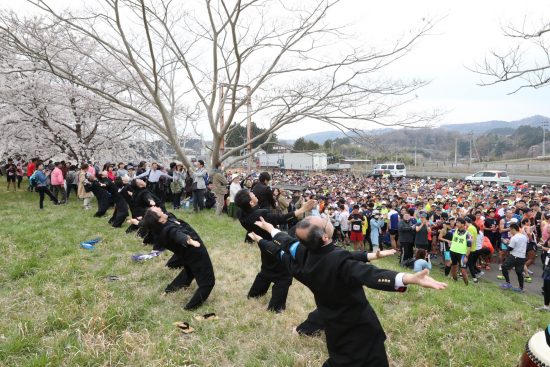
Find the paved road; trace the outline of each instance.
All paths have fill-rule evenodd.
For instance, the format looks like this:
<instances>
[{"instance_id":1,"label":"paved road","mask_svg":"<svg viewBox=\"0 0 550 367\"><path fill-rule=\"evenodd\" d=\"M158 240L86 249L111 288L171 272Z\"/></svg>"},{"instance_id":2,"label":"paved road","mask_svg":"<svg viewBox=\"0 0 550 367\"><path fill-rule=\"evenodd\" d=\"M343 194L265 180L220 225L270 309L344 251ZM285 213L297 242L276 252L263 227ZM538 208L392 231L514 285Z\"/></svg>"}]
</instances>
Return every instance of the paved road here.
<instances>
[{"instance_id":1,"label":"paved road","mask_svg":"<svg viewBox=\"0 0 550 367\"><path fill-rule=\"evenodd\" d=\"M535 273L531 275L532 283L524 282L524 291L527 293L536 295L541 297L541 305L542 301L541 289L543 284L542 277L542 267L539 254L535 263L529 269ZM497 279L497 276L502 274L496 261L497 259L495 256L491 265L491 270L482 270L486 273L480 277L480 282L490 282L495 283L496 288L505 281ZM513 270L509 271L512 287L518 287L518 283L517 276ZM433 265L435 269L440 269L440 259L433 260ZM470 276L469 271L467 276Z\"/></svg>"},{"instance_id":2,"label":"paved road","mask_svg":"<svg viewBox=\"0 0 550 367\"><path fill-rule=\"evenodd\" d=\"M418 170L414 171L408 168L407 173L408 176L436 177L451 178L460 178L462 179L469 174L452 172L447 171L442 167L440 171ZM531 183L540 185L545 184L550 184L550 176L528 175L510 175L512 180L518 180L527 181Z\"/></svg>"}]
</instances>

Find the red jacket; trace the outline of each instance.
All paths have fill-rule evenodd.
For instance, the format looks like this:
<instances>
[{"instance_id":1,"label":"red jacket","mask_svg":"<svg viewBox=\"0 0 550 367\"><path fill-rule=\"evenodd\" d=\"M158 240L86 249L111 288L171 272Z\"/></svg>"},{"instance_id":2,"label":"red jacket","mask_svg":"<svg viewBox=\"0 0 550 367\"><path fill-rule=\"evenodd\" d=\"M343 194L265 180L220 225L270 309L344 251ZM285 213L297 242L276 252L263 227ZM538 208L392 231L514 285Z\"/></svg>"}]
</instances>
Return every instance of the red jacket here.
<instances>
[{"instance_id":1,"label":"red jacket","mask_svg":"<svg viewBox=\"0 0 550 367\"><path fill-rule=\"evenodd\" d=\"M30 177L35 172L36 168L35 164L31 162L27 166L27 176Z\"/></svg>"}]
</instances>

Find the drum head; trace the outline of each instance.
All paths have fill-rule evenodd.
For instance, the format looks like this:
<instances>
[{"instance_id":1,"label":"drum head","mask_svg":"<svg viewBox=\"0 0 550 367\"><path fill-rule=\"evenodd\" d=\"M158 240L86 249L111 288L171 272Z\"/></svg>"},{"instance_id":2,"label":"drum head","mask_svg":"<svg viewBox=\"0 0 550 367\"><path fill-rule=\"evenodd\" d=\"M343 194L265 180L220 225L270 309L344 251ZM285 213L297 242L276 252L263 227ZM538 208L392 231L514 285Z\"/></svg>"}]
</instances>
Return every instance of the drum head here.
<instances>
[{"instance_id":1,"label":"drum head","mask_svg":"<svg viewBox=\"0 0 550 367\"><path fill-rule=\"evenodd\" d=\"M547 345L544 331L540 331L533 335L529 341L527 347L527 352L529 356L536 366L541 367L550 367L550 347Z\"/></svg>"}]
</instances>

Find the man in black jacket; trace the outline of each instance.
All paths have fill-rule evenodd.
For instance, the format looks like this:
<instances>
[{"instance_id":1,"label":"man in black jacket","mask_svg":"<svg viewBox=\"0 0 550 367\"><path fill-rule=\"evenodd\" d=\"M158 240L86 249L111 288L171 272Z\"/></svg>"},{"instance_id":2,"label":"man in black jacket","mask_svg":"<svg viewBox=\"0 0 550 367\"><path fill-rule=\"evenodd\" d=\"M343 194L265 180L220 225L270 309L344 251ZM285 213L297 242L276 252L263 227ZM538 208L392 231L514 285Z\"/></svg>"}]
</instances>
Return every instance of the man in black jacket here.
<instances>
[{"instance_id":1,"label":"man in black jacket","mask_svg":"<svg viewBox=\"0 0 550 367\"><path fill-rule=\"evenodd\" d=\"M257 275L248 293L248 298L255 298L260 297L267 293L269 287L273 282L272 293L272 297L268 306L268 310L278 312L283 311L286 307L286 299L288 294L288 290L292 282L292 277L287 269L276 259L270 254L261 250L261 270ZM316 201L312 200L304 204L300 209L293 212L282 214L273 213L268 209L260 209L258 206L258 198L247 189L242 189L235 195L235 205L241 209L239 220L242 226L246 229L248 233L254 232L267 239L271 239L270 233L264 231L255 224L262 216L268 222L275 225L285 224L294 218L298 217L312 208Z\"/></svg>"},{"instance_id":2,"label":"man in black jacket","mask_svg":"<svg viewBox=\"0 0 550 367\"><path fill-rule=\"evenodd\" d=\"M307 217L297 225L296 233L299 241L276 229L264 220L255 224L273 236L273 241L262 240L258 235L250 235L264 248L269 251L290 269L294 277L305 285L313 292L319 315L324 323L329 358L323 366L383 367L388 365L384 344L386 336L376 315L366 298L363 286L375 289L389 291L404 291L409 284L417 284L427 288L444 289L446 284L438 282L428 276L428 270L414 274L399 273L389 270L380 269L365 263L363 259L354 258L351 253L335 246L332 242L333 227L329 220L318 217Z\"/></svg>"},{"instance_id":3,"label":"man in black jacket","mask_svg":"<svg viewBox=\"0 0 550 367\"><path fill-rule=\"evenodd\" d=\"M196 280L198 287L193 296L184 307L187 310L192 310L197 308L205 302L212 290L215 284L215 277L212 264L208 252L201 239L194 229L187 223L178 219L171 213L164 213L162 209L158 207L151 207L146 212L140 224L148 229L153 235L156 243L161 244L165 248L173 252L174 256L168 261L167 265L172 268L179 267L184 267L178 276L164 289L167 294L189 286L194 279ZM131 219L131 224L138 224L136 219Z\"/></svg>"},{"instance_id":4,"label":"man in black jacket","mask_svg":"<svg viewBox=\"0 0 550 367\"><path fill-rule=\"evenodd\" d=\"M414 242L416 231L414 226L408 213L404 213L401 219L398 224L398 239L402 254L401 259L401 264L405 265L409 260L413 259L413 252Z\"/></svg>"},{"instance_id":5,"label":"man in black jacket","mask_svg":"<svg viewBox=\"0 0 550 367\"><path fill-rule=\"evenodd\" d=\"M103 217L110 206L110 195L106 184L99 181L92 175L87 175L87 181L83 184L86 192L92 192L96 198L98 202L98 209L94 216L97 217Z\"/></svg>"},{"instance_id":6,"label":"man in black jacket","mask_svg":"<svg viewBox=\"0 0 550 367\"><path fill-rule=\"evenodd\" d=\"M267 172L262 172L259 176L259 182L252 187L252 191L258 200L258 204L257 204L260 209L274 209L276 206L275 200L272 191L268 185L271 178L270 174Z\"/></svg>"}]
</instances>

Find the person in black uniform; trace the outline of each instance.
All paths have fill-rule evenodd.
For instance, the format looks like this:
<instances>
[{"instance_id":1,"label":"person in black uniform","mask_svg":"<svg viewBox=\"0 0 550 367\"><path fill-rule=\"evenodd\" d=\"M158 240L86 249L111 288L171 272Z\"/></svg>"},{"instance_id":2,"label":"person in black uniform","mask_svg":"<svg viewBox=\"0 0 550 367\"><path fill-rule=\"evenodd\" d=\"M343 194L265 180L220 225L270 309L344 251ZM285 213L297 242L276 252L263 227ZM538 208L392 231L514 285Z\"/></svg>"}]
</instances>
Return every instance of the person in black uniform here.
<instances>
[{"instance_id":1,"label":"person in black uniform","mask_svg":"<svg viewBox=\"0 0 550 367\"><path fill-rule=\"evenodd\" d=\"M98 181L95 176L87 174L87 180L84 184L85 192L92 192L96 198L98 202L98 209L94 216L95 217L103 217L110 206L110 195L106 188L107 185Z\"/></svg>"},{"instance_id":2,"label":"person in black uniform","mask_svg":"<svg viewBox=\"0 0 550 367\"><path fill-rule=\"evenodd\" d=\"M261 268L254 281L248 293L248 298L255 298L260 297L267 293L269 287L273 282L272 293L272 297L268 305L268 310L278 312L283 311L286 307L286 299L288 294L288 290L292 282L292 277L288 270L276 259L270 254L265 251L261 250ZM300 209L293 212L282 214L273 213L270 209L260 209L258 206L258 198L247 189L242 189L235 195L235 205L241 209L239 220L241 224L247 231L247 233L254 232L267 239L272 239L269 233L254 225L262 216L266 221L275 225L285 224L294 218L300 216L315 205L315 201L311 200L304 204Z\"/></svg>"},{"instance_id":3,"label":"person in black uniform","mask_svg":"<svg viewBox=\"0 0 550 367\"><path fill-rule=\"evenodd\" d=\"M141 222L131 218L130 223L143 226L151 233L155 241L174 253L173 257L168 261L167 266L173 268L184 267L178 275L164 290L167 294L189 286L195 278L198 287L194 294L184 307L187 310L193 310L202 305L208 298L215 284L215 277L212 264L207 250L201 238L189 224L177 218L172 213L165 213L160 207L151 207L146 212Z\"/></svg>"},{"instance_id":4,"label":"person in black uniform","mask_svg":"<svg viewBox=\"0 0 550 367\"><path fill-rule=\"evenodd\" d=\"M267 172L262 172L259 176L259 181L252 187L252 191L257 198L258 202L257 206L261 209L275 209L276 205L274 197L272 191L268 185L271 178L270 174Z\"/></svg>"},{"instance_id":5,"label":"person in black uniform","mask_svg":"<svg viewBox=\"0 0 550 367\"><path fill-rule=\"evenodd\" d=\"M333 227L329 220L318 217L308 217L297 224L296 233L299 241L276 229L264 220L255 224L273 236L273 241L268 241L255 234L251 234L254 240L258 241L260 246L273 254L292 271L293 276L305 285L313 292L319 315L325 327L326 340L329 357L324 366L384 367L389 365L384 345L386 336L376 315L366 298L363 286L375 289L389 291L404 291L409 284L416 284L427 288L444 289L446 285L435 280L428 276L428 270L413 274L398 273L390 270L379 269L372 265L365 263L363 258L357 258L347 251L335 246L332 242Z\"/></svg>"},{"instance_id":6,"label":"person in black uniform","mask_svg":"<svg viewBox=\"0 0 550 367\"><path fill-rule=\"evenodd\" d=\"M131 182L132 203L130 207L132 208L132 218L140 220L144 215L148 208L155 206L157 206L166 212L163 202L151 192L147 189L146 184L142 179L136 179ZM126 231L128 233L137 230L137 235L143 238L144 244L154 244L153 239L148 236L148 232L146 228L137 226L132 224ZM162 248L155 248L156 250L160 250Z\"/></svg>"},{"instance_id":7,"label":"person in black uniform","mask_svg":"<svg viewBox=\"0 0 550 367\"><path fill-rule=\"evenodd\" d=\"M113 227L117 228L121 227L129 213L129 208L126 196L126 193L129 187L127 178L116 177L115 181L115 185L118 191L115 198L115 209L111 218L110 218L109 222Z\"/></svg>"}]
</instances>

